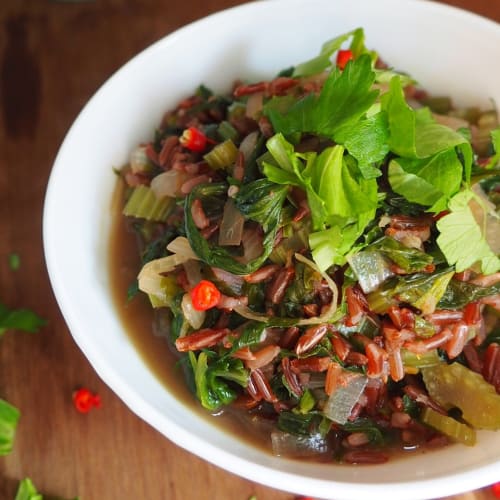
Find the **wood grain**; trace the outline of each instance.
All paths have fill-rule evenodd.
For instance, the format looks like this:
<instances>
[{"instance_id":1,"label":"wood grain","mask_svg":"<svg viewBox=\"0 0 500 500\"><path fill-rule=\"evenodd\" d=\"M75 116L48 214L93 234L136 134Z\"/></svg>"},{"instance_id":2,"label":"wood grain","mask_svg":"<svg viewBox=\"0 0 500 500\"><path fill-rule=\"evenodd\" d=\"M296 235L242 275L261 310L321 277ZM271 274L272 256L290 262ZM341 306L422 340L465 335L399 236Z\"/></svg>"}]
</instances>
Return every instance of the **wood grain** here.
<instances>
[{"instance_id":1,"label":"wood grain","mask_svg":"<svg viewBox=\"0 0 500 500\"><path fill-rule=\"evenodd\" d=\"M0 301L12 307L30 307L49 320L48 325L37 335L9 332L0 341L0 395L21 409L22 415L13 453L0 459L0 499L13 499L19 479L29 476L44 494L68 498L79 495L82 500L142 499L149 500L211 500L215 499L246 500L254 493L261 500L292 500L293 495L263 487L225 472L175 446L138 418L103 384L72 340L52 294L43 258L41 224L44 193L53 160L67 130L81 108L102 82L132 56L156 40L182 25L211 13L243 2L236 0L190 0L182 2L155 0L98 0L83 2L59 2L44 0L0 0L0 228ZM103 400L102 409L81 416L71 406L71 392L81 384L96 390ZM493 0L452 0L448 2L500 21L500 2ZM492 492L485 490L448 498L455 500L492 500ZM19 270L13 272L8 265L8 255L16 252L22 261Z\"/></svg>"}]
</instances>

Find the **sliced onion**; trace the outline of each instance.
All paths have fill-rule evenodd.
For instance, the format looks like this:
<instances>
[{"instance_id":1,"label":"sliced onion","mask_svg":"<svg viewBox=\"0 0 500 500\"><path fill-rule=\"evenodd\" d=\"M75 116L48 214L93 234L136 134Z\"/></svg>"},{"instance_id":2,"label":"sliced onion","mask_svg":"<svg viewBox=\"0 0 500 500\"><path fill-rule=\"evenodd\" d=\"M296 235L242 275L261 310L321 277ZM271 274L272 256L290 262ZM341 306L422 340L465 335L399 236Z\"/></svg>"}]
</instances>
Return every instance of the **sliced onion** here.
<instances>
[{"instance_id":1,"label":"sliced onion","mask_svg":"<svg viewBox=\"0 0 500 500\"><path fill-rule=\"evenodd\" d=\"M318 433L308 436L300 436L276 430L271 433L271 438L273 454L277 456L292 457L312 457L321 454L325 454L330 452L328 441Z\"/></svg>"},{"instance_id":2,"label":"sliced onion","mask_svg":"<svg viewBox=\"0 0 500 500\"><path fill-rule=\"evenodd\" d=\"M191 248L186 237L178 237L170 243L166 248L174 254L168 256L153 260L145 264L138 275L138 281L139 289L144 292L161 298L165 295L161 285L162 274L172 271L177 266L186 262L191 259L199 259Z\"/></svg>"},{"instance_id":3,"label":"sliced onion","mask_svg":"<svg viewBox=\"0 0 500 500\"><path fill-rule=\"evenodd\" d=\"M192 257L188 256L185 256L177 254L172 255L151 261L144 265L138 276L138 284L140 290L146 293L160 297L164 294L161 285L162 274L172 271L177 266L184 263Z\"/></svg>"},{"instance_id":4,"label":"sliced onion","mask_svg":"<svg viewBox=\"0 0 500 500\"><path fill-rule=\"evenodd\" d=\"M169 196L170 197L177 197L181 195L181 187L190 177L186 172L174 169L162 173L153 178L150 186L158 198Z\"/></svg>"},{"instance_id":5,"label":"sliced onion","mask_svg":"<svg viewBox=\"0 0 500 500\"><path fill-rule=\"evenodd\" d=\"M195 309L192 302L191 297L189 293L184 293L181 304L182 311L185 318L194 329L196 330L200 329L204 322L205 318L205 311L199 311Z\"/></svg>"},{"instance_id":6,"label":"sliced onion","mask_svg":"<svg viewBox=\"0 0 500 500\"><path fill-rule=\"evenodd\" d=\"M245 114L248 118L257 119L262 109L263 105L263 100L264 96L262 92L257 92L250 95L247 100Z\"/></svg>"},{"instance_id":7,"label":"sliced onion","mask_svg":"<svg viewBox=\"0 0 500 500\"><path fill-rule=\"evenodd\" d=\"M331 420L339 424L344 425L351 414L354 407L359 400L363 392L368 381L368 378L360 374L351 373L345 385L339 385L337 389L331 394L324 408L324 415Z\"/></svg>"},{"instance_id":8,"label":"sliced onion","mask_svg":"<svg viewBox=\"0 0 500 500\"><path fill-rule=\"evenodd\" d=\"M259 230L255 227L251 228L245 228L243 231L241 241L243 248L243 255L235 259L245 264L259 257L263 252L263 239L262 235Z\"/></svg>"},{"instance_id":9,"label":"sliced onion","mask_svg":"<svg viewBox=\"0 0 500 500\"><path fill-rule=\"evenodd\" d=\"M146 172L151 166L150 161L146 154L146 146L139 146L133 150L130 156L130 165L131 169L134 174Z\"/></svg>"},{"instance_id":10,"label":"sliced onion","mask_svg":"<svg viewBox=\"0 0 500 500\"><path fill-rule=\"evenodd\" d=\"M199 258L193 250L190 245L189 240L185 237L179 236L170 242L167 246L167 250L174 254L179 254L187 257L191 259L199 260Z\"/></svg>"},{"instance_id":11,"label":"sliced onion","mask_svg":"<svg viewBox=\"0 0 500 500\"><path fill-rule=\"evenodd\" d=\"M219 230L219 236L218 243L222 246L236 246L240 245L243 233L245 219L236 206L234 200L229 197L225 204L222 218Z\"/></svg>"},{"instance_id":12,"label":"sliced onion","mask_svg":"<svg viewBox=\"0 0 500 500\"><path fill-rule=\"evenodd\" d=\"M185 271L188 282L191 287L193 287L199 283L202 279L200 262L193 259L191 259L182 264Z\"/></svg>"},{"instance_id":13,"label":"sliced onion","mask_svg":"<svg viewBox=\"0 0 500 500\"><path fill-rule=\"evenodd\" d=\"M224 269L212 267L212 271L215 277L218 281L222 282L236 294L241 294L242 288L245 281L242 275L236 275L225 270Z\"/></svg>"},{"instance_id":14,"label":"sliced onion","mask_svg":"<svg viewBox=\"0 0 500 500\"><path fill-rule=\"evenodd\" d=\"M257 144L259 134L258 131L253 131L244 138L240 144L239 149L240 152L243 153L244 159L247 160L251 155L255 149Z\"/></svg>"}]
</instances>

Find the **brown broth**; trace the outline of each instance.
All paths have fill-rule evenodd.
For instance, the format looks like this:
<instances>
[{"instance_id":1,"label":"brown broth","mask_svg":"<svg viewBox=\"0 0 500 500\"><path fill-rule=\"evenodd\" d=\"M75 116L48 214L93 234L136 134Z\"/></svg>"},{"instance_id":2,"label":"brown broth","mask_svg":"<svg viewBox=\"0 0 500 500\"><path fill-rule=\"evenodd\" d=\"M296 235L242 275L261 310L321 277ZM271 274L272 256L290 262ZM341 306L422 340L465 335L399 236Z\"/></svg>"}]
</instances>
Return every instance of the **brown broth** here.
<instances>
[{"instance_id":1,"label":"brown broth","mask_svg":"<svg viewBox=\"0 0 500 500\"><path fill-rule=\"evenodd\" d=\"M127 227L125 218L121 214L124 191L123 183L119 182L117 186L112 205L112 223L109 249L110 275L113 302L126 333L136 349L154 375L169 392L185 406L236 437L267 452L271 451L269 432L269 426L230 410L219 413L215 416L202 408L185 383L184 378L177 364L178 359L170 349L165 338L153 334L153 312L146 296L142 293L131 300L127 301L127 290L140 269L140 260L138 255L136 237Z\"/></svg>"},{"instance_id":2,"label":"brown broth","mask_svg":"<svg viewBox=\"0 0 500 500\"><path fill-rule=\"evenodd\" d=\"M123 205L124 187L123 183L118 183L112 204L112 225L109 249L110 279L114 304L125 331L139 354L162 385L180 402L218 428L251 445L268 453L272 453L270 435L272 424L266 419L229 408L214 415L204 410L189 389L177 364L178 358L169 347L167 339L153 334L153 311L146 296L141 293L129 302L127 298L127 290L140 269L140 260L138 254L136 236L127 226L125 217L120 213ZM401 444L382 451L393 460L397 457L401 458L409 454L430 452L430 448L422 445L416 448L402 448ZM296 458L300 460L320 462L325 461L325 455L313 458Z\"/></svg>"}]
</instances>

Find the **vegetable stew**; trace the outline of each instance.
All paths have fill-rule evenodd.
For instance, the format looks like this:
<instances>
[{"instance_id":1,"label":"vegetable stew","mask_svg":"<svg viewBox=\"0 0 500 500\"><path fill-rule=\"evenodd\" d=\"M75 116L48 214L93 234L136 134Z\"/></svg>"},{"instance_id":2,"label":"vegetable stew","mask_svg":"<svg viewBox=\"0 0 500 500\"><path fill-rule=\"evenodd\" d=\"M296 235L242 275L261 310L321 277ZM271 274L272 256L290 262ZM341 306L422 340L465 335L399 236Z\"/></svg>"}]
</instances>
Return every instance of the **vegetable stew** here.
<instances>
[{"instance_id":1,"label":"vegetable stew","mask_svg":"<svg viewBox=\"0 0 500 500\"><path fill-rule=\"evenodd\" d=\"M147 299L155 327L171 354L164 356L184 381L199 405L211 414L240 414L242 419L262 423L267 441L276 455L353 463L385 463L392 449L416 450L456 443L474 445L477 429L500 429L500 258L499 204L500 200L500 133L496 109L456 108L449 97L432 96L411 77L393 69L365 45L363 29L357 29L324 43L319 55L262 82L235 82L230 93L218 95L204 86L165 114L153 140L134 149L129 162L118 174L123 195L122 220L137 242L137 265L127 293L129 302ZM113 260L122 262L114 245Z\"/></svg>"}]
</instances>

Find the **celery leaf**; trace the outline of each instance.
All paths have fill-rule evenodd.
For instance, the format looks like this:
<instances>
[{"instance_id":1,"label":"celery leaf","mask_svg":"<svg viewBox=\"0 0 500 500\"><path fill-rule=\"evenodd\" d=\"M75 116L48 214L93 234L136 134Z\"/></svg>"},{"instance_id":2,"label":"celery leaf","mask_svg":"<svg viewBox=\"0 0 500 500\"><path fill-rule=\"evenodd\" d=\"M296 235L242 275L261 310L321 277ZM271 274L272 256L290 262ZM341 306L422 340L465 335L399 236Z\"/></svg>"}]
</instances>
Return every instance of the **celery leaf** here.
<instances>
[{"instance_id":1,"label":"celery leaf","mask_svg":"<svg viewBox=\"0 0 500 500\"><path fill-rule=\"evenodd\" d=\"M371 89L375 78L370 55L362 55L357 59L349 62L343 71L337 68L331 72L325 83L319 96L309 94L289 107L287 110L283 110L283 98L273 98L264 106L264 112L271 121L275 132L280 132L286 136L296 133L308 132L323 136L335 138L335 134L343 127L356 123L367 111L375 101L378 95L378 90Z\"/></svg>"},{"instance_id":2,"label":"celery leaf","mask_svg":"<svg viewBox=\"0 0 500 500\"><path fill-rule=\"evenodd\" d=\"M458 193L450 200L449 207L450 213L440 219L437 223L437 228L440 233L437 239L437 243L449 264L455 266L457 272L461 272L477 263L481 264L481 272L485 274L491 274L500 270L500 260L490 247L486 239L485 230L477 221L471 209L470 202L475 196L471 190L466 190Z\"/></svg>"}]
</instances>

